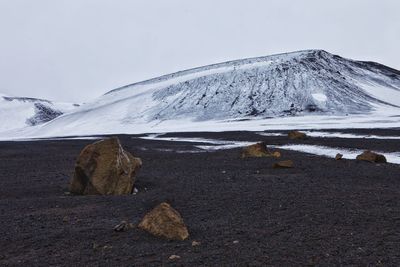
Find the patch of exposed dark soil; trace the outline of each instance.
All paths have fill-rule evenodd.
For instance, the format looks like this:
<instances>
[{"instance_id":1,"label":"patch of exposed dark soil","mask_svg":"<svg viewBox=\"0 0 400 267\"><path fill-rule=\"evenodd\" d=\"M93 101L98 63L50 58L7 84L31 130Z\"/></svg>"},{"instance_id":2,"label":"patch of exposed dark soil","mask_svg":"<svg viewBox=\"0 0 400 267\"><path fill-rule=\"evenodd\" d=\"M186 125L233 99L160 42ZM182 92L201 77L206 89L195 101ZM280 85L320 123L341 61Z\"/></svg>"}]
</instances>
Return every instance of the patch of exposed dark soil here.
<instances>
[{"instance_id":1,"label":"patch of exposed dark soil","mask_svg":"<svg viewBox=\"0 0 400 267\"><path fill-rule=\"evenodd\" d=\"M79 151L92 140L71 140L0 143L0 265L9 266L149 266L172 265L195 266L254 266L355 265L359 266L374 265L395 266L400 264L400 166L392 164L374 164L349 160L337 160L284 150L280 160L290 159L294 161L294 169L273 169L272 164L277 160L272 158L240 159L240 149L199 153L177 153L173 151L193 150L191 143L142 140L125 135L120 138L124 148L143 159L143 167L137 179L138 194L126 196L72 196L64 194ZM123 220L137 224L147 211L165 200L180 212L191 233L188 240L181 242L158 239L138 229L115 233L113 227ZM332 138L324 140L313 138L301 142L336 146L400 150L398 142L387 141L342 139ZM264 137L244 132L196 134L203 137L212 138L259 141L282 144L292 142L283 137ZM182 257L173 261L167 259L174 254ZM202 242L199 246L192 247L192 240Z\"/></svg>"}]
</instances>

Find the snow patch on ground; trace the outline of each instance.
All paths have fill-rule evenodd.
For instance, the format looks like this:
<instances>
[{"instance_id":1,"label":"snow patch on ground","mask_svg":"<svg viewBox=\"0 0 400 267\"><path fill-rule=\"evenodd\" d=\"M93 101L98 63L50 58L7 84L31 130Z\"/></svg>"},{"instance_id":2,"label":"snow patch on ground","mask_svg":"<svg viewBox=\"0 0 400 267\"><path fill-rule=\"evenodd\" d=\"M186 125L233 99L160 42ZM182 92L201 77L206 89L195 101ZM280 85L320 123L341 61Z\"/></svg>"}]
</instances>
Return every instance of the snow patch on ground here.
<instances>
[{"instance_id":1,"label":"snow patch on ground","mask_svg":"<svg viewBox=\"0 0 400 267\"><path fill-rule=\"evenodd\" d=\"M343 158L348 159L356 159L356 156L365 151L363 150L357 149L339 148L323 146L314 145L294 144L295 145L269 146L270 147L277 148L285 150L290 150L302 152L326 157L335 158L336 154L339 153L343 154ZM391 153L377 151L377 153L383 154L386 158L389 163L400 164L400 152L389 152Z\"/></svg>"},{"instance_id":2,"label":"snow patch on ground","mask_svg":"<svg viewBox=\"0 0 400 267\"><path fill-rule=\"evenodd\" d=\"M161 137L161 136L157 134L153 134L145 137L140 137L141 139L152 140L166 141L181 142L197 143L212 144L210 145L195 145L196 148L199 148L203 150L210 151L223 150L236 148L245 146L255 143L253 142L246 142L230 141L213 139L199 138L195 138L173 137Z\"/></svg>"},{"instance_id":3,"label":"snow patch on ground","mask_svg":"<svg viewBox=\"0 0 400 267\"><path fill-rule=\"evenodd\" d=\"M337 138L357 138L374 139L395 140L400 139L400 136L387 136L371 135L353 134L349 133L333 132L310 131L305 131L303 132L307 134L307 136L314 137L325 137L330 138L328 137Z\"/></svg>"},{"instance_id":4,"label":"snow patch on ground","mask_svg":"<svg viewBox=\"0 0 400 267\"><path fill-rule=\"evenodd\" d=\"M270 137L279 136L286 136L288 135L284 133L268 132L257 132L258 135Z\"/></svg>"},{"instance_id":5,"label":"snow patch on ground","mask_svg":"<svg viewBox=\"0 0 400 267\"><path fill-rule=\"evenodd\" d=\"M395 140L400 139L400 136L386 136L372 135L354 134L350 133L334 132L312 131L301 131L304 132L307 136L311 137L332 138L351 138L358 139L356 138L374 139ZM284 133L270 132L259 132L256 134L263 136L286 136L288 135Z\"/></svg>"},{"instance_id":6,"label":"snow patch on ground","mask_svg":"<svg viewBox=\"0 0 400 267\"><path fill-rule=\"evenodd\" d=\"M232 141L218 140L214 139L198 138L194 138L174 137L161 137L160 135L156 134L147 136L143 137L139 137L142 139L149 140L168 141L179 142L200 143L207 143L217 145L223 145L232 143Z\"/></svg>"},{"instance_id":7,"label":"snow patch on ground","mask_svg":"<svg viewBox=\"0 0 400 267\"><path fill-rule=\"evenodd\" d=\"M229 142L228 144L220 145L199 145L194 147L196 147L205 150L210 151L225 150L243 147L253 144L255 143L253 142L247 142L245 141L241 142L227 141Z\"/></svg>"}]
</instances>

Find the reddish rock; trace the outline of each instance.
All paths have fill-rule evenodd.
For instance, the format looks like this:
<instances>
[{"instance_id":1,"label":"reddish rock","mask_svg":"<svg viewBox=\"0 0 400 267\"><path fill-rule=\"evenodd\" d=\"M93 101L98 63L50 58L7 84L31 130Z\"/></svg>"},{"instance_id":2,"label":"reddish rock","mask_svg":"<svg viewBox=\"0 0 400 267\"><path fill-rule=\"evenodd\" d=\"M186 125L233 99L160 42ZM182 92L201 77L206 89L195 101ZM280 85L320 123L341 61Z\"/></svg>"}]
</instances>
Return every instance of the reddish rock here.
<instances>
[{"instance_id":1,"label":"reddish rock","mask_svg":"<svg viewBox=\"0 0 400 267\"><path fill-rule=\"evenodd\" d=\"M189 234L187 228L182 219L181 215L166 202L160 204L144 216L138 227L141 229L146 231L155 236L164 238L172 240L184 240L188 238Z\"/></svg>"},{"instance_id":2,"label":"reddish rock","mask_svg":"<svg viewBox=\"0 0 400 267\"><path fill-rule=\"evenodd\" d=\"M380 154L370 151L366 150L368 151L365 151L361 154L356 157L357 160L366 161L374 163L386 163L387 161L384 155Z\"/></svg>"},{"instance_id":3,"label":"reddish rock","mask_svg":"<svg viewBox=\"0 0 400 267\"><path fill-rule=\"evenodd\" d=\"M242 158L255 157L274 157L278 158L281 156L280 152L276 151L273 152L268 150L266 145L264 142L260 142L243 148L242 151L241 156Z\"/></svg>"},{"instance_id":4,"label":"reddish rock","mask_svg":"<svg viewBox=\"0 0 400 267\"><path fill-rule=\"evenodd\" d=\"M298 139L306 139L307 135L305 133L298 131L290 131L288 134L289 139L293 139L291 140Z\"/></svg>"}]
</instances>

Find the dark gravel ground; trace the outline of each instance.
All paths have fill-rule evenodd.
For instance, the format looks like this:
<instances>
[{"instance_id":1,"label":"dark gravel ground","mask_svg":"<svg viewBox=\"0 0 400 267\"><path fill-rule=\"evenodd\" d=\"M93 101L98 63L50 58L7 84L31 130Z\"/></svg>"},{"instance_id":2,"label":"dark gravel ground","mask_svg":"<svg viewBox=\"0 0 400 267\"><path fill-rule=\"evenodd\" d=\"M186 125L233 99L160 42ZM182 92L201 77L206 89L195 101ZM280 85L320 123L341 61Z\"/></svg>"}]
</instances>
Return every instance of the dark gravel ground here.
<instances>
[{"instance_id":1,"label":"dark gravel ground","mask_svg":"<svg viewBox=\"0 0 400 267\"><path fill-rule=\"evenodd\" d=\"M23 142L0 142L0 266L158 266L162 265L203 266L346 266L400 266L400 165L388 164L373 164L348 160L336 161L332 159L291 151L282 151L283 159L292 159L296 166L292 169L271 169L274 159L243 159L239 157L240 149L199 153L177 153L176 151L193 151L191 143L143 140L127 135L119 137L125 148L143 160L144 165L137 179L138 194L126 196L73 196L65 194L76 156L82 148L94 140L70 140ZM122 220L138 223L144 214L162 201L167 201L180 212L190 231L190 240L179 242L159 239L137 229L117 234L112 228ZM303 141L290 141L285 137L264 137L248 132L229 132L225 133L199 133L171 134L175 136L197 136L227 140L266 141L271 144L303 143L393 151L400 151L400 140L313 138ZM372 134L400 135L400 129L367 131ZM173 253L182 258L175 261L167 260ZM192 240L201 241L201 246L191 247Z\"/></svg>"}]
</instances>

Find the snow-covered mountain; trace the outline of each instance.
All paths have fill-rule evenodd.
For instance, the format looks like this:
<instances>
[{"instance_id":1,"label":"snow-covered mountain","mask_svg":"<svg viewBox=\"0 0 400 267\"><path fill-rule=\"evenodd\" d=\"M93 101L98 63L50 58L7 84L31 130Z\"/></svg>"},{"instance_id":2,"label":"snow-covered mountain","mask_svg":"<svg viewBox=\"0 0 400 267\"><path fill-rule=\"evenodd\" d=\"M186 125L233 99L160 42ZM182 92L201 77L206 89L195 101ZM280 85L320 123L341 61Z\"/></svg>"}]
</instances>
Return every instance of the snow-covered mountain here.
<instances>
[{"instance_id":1,"label":"snow-covered mountain","mask_svg":"<svg viewBox=\"0 0 400 267\"><path fill-rule=\"evenodd\" d=\"M4 94L0 94L0 121L2 122L0 125L0 131L4 131L42 124L51 120L67 112L73 111L78 105L62 103L54 103L48 100L24 97L17 97L7 96Z\"/></svg>"},{"instance_id":2,"label":"snow-covered mountain","mask_svg":"<svg viewBox=\"0 0 400 267\"><path fill-rule=\"evenodd\" d=\"M256 116L266 117L313 112L319 112L332 114L363 113L373 110L375 104L400 105L400 99L395 100L390 97L384 97L387 92L391 97L391 91L400 91L400 72L375 63L361 62L349 60L318 50L311 50L265 57L241 60L208 66L171 74L147 81L130 85L111 91L99 101L100 106L120 104L122 100L136 105L132 109L132 113L121 114L127 122L145 116L147 120L164 120L180 118L189 118L197 120L222 119ZM139 112L133 112L138 109L137 103L142 103Z\"/></svg>"},{"instance_id":3,"label":"snow-covered mountain","mask_svg":"<svg viewBox=\"0 0 400 267\"><path fill-rule=\"evenodd\" d=\"M233 61L182 71L115 89L93 101L78 108L74 112L63 115L36 129L33 135L42 136L51 136L114 133L131 133L164 130L171 126L175 130L179 130L180 124L185 130L196 129L206 130L211 121L240 121L251 119L279 118L280 121L298 115L309 118L322 115L339 116L366 114L370 117L377 112L390 110L392 114L398 114L400 105L400 72L377 63L350 60L334 55L322 50L308 50L270 56ZM268 122L276 123L276 119Z\"/></svg>"}]
</instances>

